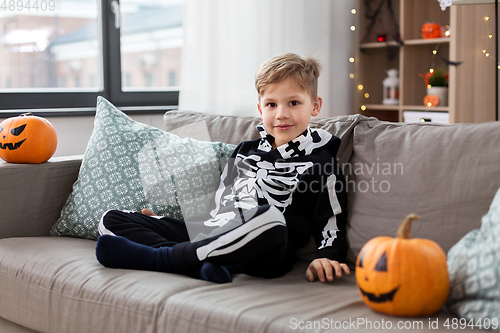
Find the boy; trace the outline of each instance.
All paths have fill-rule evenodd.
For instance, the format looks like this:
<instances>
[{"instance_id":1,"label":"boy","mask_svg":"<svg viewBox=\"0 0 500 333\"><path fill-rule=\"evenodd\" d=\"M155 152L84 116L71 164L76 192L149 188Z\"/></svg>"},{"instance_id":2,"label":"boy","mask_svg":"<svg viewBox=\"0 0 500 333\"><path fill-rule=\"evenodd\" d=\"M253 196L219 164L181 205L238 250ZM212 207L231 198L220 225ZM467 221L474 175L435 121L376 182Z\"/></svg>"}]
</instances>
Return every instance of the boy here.
<instances>
[{"instance_id":1,"label":"boy","mask_svg":"<svg viewBox=\"0 0 500 333\"><path fill-rule=\"evenodd\" d=\"M322 130L309 129L309 119L320 112L322 100L317 94L317 84L321 65L313 58L303 58L294 54L285 54L270 59L257 70L255 84L259 97L258 109L264 124L258 128L262 139L240 143L233 153L221 176L221 184L214 198L215 207L208 216L199 218L197 224L203 231L194 239L190 240L185 222L175 219L131 212L111 211L105 213L99 224L100 235L96 249L97 259L106 267L150 270L183 274L219 283L230 282L232 273L241 273L270 278L281 276L290 271L296 259L296 250L305 245L312 234L317 246L316 257L306 270L307 281L330 281L350 272L344 261L348 249L345 236L346 216L346 198L344 177L339 174L335 158L341 140Z\"/></svg>"}]
</instances>

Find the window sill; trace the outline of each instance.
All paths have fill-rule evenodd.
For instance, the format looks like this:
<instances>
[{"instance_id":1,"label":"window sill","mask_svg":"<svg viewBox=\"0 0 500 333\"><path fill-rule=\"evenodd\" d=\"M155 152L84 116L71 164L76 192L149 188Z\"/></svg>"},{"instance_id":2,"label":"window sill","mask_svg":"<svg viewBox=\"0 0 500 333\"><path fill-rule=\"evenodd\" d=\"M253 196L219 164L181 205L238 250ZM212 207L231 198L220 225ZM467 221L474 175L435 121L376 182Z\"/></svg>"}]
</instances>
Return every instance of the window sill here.
<instances>
[{"instance_id":1,"label":"window sill","mask_svg":"<svg viewBox=\"0 0 500 333\"><path fill-rule=\"evenodd\" d=\"M81 108L70 108L36 109L27 109L5 110L0 110L0 119L18 116L23 113L31 112L33 115L43 117L64 117L87 116L95 116L96 107L83 107ZM133 115L137 115L162 114L168 111L179 109L177 105L170 105L166 106L136 106L116 107L126 114Z\"/></svg>"}]
</instances>

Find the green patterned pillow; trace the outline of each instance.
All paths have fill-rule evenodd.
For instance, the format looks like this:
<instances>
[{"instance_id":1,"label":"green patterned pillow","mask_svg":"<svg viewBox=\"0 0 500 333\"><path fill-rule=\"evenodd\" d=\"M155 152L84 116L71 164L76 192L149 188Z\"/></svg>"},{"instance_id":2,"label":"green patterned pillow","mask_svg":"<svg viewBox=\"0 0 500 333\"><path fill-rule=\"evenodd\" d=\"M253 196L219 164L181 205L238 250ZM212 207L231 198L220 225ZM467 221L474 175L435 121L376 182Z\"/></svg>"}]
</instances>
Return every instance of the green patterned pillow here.
<instances>
[{"instance_id":1,"label":"green patterned pillow","mask_svg":"<svg viewBox=\"0 0 500 333\"><path fill-rule=\"evenodd\" d=\"M450 310L460 317L465 318L467 323L471 321L477 327L479 323L484 328L493 328L500 332L500 188L495 196L487 214L483 216L480 229L472 230L448 251L448 266L450 277L450 293L447 303Z\"/></svg>"},{"instance_id":2,"label":"green patterned pillow","mask_svg":"<svg viewBox=\"0 0 500 333\"><path fill-rule=\"evenodd\" d=\"M73 190L62 209L61 216L51 230L51 236L67 236L91 239L97 239L98 235L97 227L102 214L109 209L117 209L139 211L145 207L160 215L178 218L185 218L201 214L208 209L208 199L218 186L223 166L234 149L235 145L216 142L207 142L190 139L181 139L176 135L136 122L116 108L104 98L98 97L94 129L86 150L79 173L78 179L73 186Z\"/></svg>"}]
</instances>

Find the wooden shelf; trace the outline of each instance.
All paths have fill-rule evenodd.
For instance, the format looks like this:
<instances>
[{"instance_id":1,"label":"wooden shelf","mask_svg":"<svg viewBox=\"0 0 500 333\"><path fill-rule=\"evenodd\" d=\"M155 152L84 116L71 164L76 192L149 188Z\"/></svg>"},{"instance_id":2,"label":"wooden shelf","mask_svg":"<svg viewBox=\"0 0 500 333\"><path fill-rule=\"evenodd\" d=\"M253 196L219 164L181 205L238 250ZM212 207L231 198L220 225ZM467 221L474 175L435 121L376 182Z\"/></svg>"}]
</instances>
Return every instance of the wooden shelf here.
<instances>
[{"instance_id":1,"label":"wooden shelf","mask_svg":"<svg viewBox=\"0 0 500 333\"><path fill-rule=\"evenodd\" d=\"M431 107L427 107L423 105L417 105L409 106L411 105L406 105L402 107L402 110L407 111L418 111L437 112L449 112L449 110L450 110L448 106L444 106L440 107L441 106Z\"/></svg>"},{"instance_id":2,"label":"wooden shelf","mask_svg":"<svg viewBox=\"0 0 500 333\"><path fill-rule=\"evenodd\" d=\"M392 105L374 104L365 104L366 109L369 110L380 110L395 111L399 111L399 105Z\"/></svg>"},{"instance_id":3,"label":"wooden shelf","mask_svg":"<svg viewBox=\"0 0 500 333\"><path fill-rule=\"evenodd\" d=\"M393 41L388 41L390 42L378 42L364 43L360 45L360 48L363 49L373 49L380 48L393 47L397 47L401 46L401 44L397 42Z\"/></svg>"},{"instance_id":4,"label":"wooden shelf","mask_svg":"<svg viewBox=\"0 0 500 333\"><path fill-rule=\"evenodd\" d=\"M414 39L406 40L404 41L404 45L431 45L445 43L449 43L451 38L447 37L443 37L441 38L421 39Z\"/></svg>"},{"instance_id":5,"label":"wooden shelf","mask_svg":"<svg viewBox=\"0 0 500 333\"><path fill-rule=\"evenodd\" d=\"M449 112L449 107L447 106L427 107L423 105L394 105L372 104L363 104L366 108L366 110L375 111L383 110L384 111L396 111L394 112L403 111L425 111L434 112L432 111L439 112Z\"/></svg>"},{"instance_id":6,"label":"wooden shelf","mask_svg":"<svg viewBox=\"0 0 500 333\"><path fill-rule=\"evenodd\" d=\"M403 45L431 45L445 43L450 43L450 37L441 37L443 38L420 39L412 39L406 40L401 43L395 41L381 42L376 42L364 43L360 44L360 49L371 49L391 47L399 47Z\"/></svg>"},{"instance_id":7,"label":"wooden shelf","mask_svg":"<svg viewBox=\"0 0 500 333\"><path fill-rule=\"evenodd\" d=\"M494 40L487 35L494 31L494 20L485 21L484 16L495 16L494 4L464 6L454 5L442 11L437 0L392 0L393 14L388 10L381 10L375 23L366 17L366 1L357 0L356 42L357 46L354 67L356 93L355 98L356 112L390 121L403 121L403 111L449 112L450 123L482 122L495 120L494 103L495 98L494 69L494 59L485 57L482 50L494 50ZM420 75L428 72L430 68L448 70L449 78L448 106L429 108L422 103L427 92L423 80ZM383 81L387 76L387 71L394 68L399 70L399 105L383 105ZM435 22L443 26L449 25L450 37L423 39L420 34L422 25L428 22ZM402 43L394 41L380 42L375 41L380 34L391 36L400 36ZM460 62L460 66L450 66L447 61Z\"/></svg>"}]
</instances>

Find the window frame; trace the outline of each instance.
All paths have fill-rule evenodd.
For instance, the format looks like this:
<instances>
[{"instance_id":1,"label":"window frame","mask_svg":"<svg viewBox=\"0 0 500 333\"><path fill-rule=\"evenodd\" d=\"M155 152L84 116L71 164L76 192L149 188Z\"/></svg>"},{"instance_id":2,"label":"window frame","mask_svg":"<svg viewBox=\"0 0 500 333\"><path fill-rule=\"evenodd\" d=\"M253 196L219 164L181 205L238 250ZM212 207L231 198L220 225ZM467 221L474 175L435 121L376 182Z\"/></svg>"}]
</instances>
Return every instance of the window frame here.
<instances>
[{"instance_id":1,"label":"window frame","mask_svg":"<svg viewBox=\"0 0 500 333\"><path fill-rule=\"evenodd\" d=\"M64 91L30 92L0 92L0 118L16 116L23 112L28 112L49 117L54 116L73 116L94 115L97 97L102 96L118 107L122 107L123 112L130 114L150 114L161 113L178 108L179 90L135 91L122 91L121 55L120 50L120 29L115 27L115 16L112 12L111 7L112 0L99 0L101 9L100 26L98 30L100 34L102 51L102 72L103 86L101 91L90 92Z\"/></svg>"}]
</instances>

